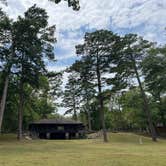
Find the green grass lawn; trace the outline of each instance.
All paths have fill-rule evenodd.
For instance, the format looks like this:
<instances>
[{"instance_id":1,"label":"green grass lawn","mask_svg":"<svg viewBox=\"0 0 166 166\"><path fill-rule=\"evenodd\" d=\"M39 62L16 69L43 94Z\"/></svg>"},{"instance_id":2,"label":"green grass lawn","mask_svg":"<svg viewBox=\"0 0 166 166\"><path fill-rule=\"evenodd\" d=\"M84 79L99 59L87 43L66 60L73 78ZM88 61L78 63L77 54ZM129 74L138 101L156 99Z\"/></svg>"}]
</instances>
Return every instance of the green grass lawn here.
<instances>
[{"instance_id":1,"label":"green grass lawn","mask_svg":"<svg viewBox=\"0 0 166 166\"><path fill-rule=\"evenodd\" d=\"M0 136L0 166L166 166L166 140L160 140L156 143L153 143L150 138L142 137L143 143L144 144L140 144L139 141L140 136L134 134L126 133L110 133L109 143L103 143L101 139L81 140L40 140L26 141L18 142L13 135L8 135Z\"/></svg>"}]
</instances>

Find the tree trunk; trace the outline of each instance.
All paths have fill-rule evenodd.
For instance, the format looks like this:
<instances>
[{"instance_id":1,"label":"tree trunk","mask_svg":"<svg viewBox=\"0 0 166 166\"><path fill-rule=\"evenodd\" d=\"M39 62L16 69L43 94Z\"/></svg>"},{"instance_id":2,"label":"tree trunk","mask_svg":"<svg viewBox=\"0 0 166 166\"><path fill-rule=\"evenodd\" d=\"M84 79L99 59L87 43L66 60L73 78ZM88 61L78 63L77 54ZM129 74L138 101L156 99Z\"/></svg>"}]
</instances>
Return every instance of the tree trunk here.
<instances>
[{"instance_id":1,"label":"tree trunk","mask_svg":"<svg viewBox=\"0 0 166 166\"><path fill-rule=\"evenodd\" d=\"M164 110L162 108L162 101L160 95L160 93L158 99L159 97L159 106L158 106L160 111L160 115L163 126L164 127L166 127L166 122Z\"/></svg>"},{"instance_id":2,"label":"tree trunk","mask_svg":"<svg viewBox=\"0 0 166 166\"><path fill-rule=\"evenodd\" d=\"M88 108L89 108L89 104L88 93L86 89L86 98L87 110L86 108L87 112L88 124L88 130L91 131L92 131L91 118L91 114Z\"/></svg>"},{"instance_id":3,"label":"tree trunk","mask_svg":"<svg viewBox=\"0 0 166 166\"><path fill-rule=\"evenodd\" d=\"M132 58L133 59L134 69L136 76L139 86L143 100L144 107L143 107L145 114L146 112L147 120L149 125L149 129L151 133L152 139L153 141L157 141L157 136L155 128L153 124L152 119L151 113L149 109L148 101L144 90L139 76L136 64L134 59Z\"/></svg>"},{"instance_id":4,"label":"tree trunk","mask_svg":"<svg viewBox=\"0 0 166 166\"><path fill-rule=\"evenodd\" d=\"M4 87L2 97L0 103L0 134L1 132L2 126L3 118L5 107L7 95L9 80L9 74L7 74L5 78Z\"/></svg>"},{"instance_id":5,"label":"tree trunk","mask_svg":"<svg viewBox=\"0 0 166 166\"><path fill-rule=\"evenodd\" d=\"M108 142L107 134L105 125L104 112L103 100L100 92L99 96L100 104L100 117L102 130L103 134L103 138L104 142Z\"/></svg>"},{"instance_id":6,"label":"tree trunk","mask_svg":"<svg viewBox=\"0 0 166 166\"><path fill-rule=\"evenodd\" d=\"M101 76L99 66L99 62L98 64L99 60L99 58L97 55L97 63L96 70L97 76L98 88L99 96L100 110L100 118L101 126L103 134L103 140L104 142L108 142L107 134L105 125L104 110L104 106L102 94L101 78Z\"/></svg>"},{"instance_id":7,"label":"tree trunk","mask_svg":"<svg viewBox=\"0 0 166 166\"><path fill-rule=\"evenodd\" d=\"M91 116L89 111L87 109L88 121L88 130L91 131L92 131L91 122Z\"/></svg>"},{"instance_id":8,"label":"tree trunk","mask_svg":"<svg viewBox=\"0 0 166 166\"><path fill-rule=\"evenodd\" d=\"M75 108L74 111L73 117L76 122L77 120L77 114Z\"/></svg>"},{"instance_id":9,"label":"tree trunk","mask_svg":"<svg viewBox=\"0 0 166 166\"><path fill-rule=\"evenodd\" d=\"M73 118L76 122L77 121L77 117L76 104L75 96L73 96L73 103L74 105L73 112L74 110L73 114Z\"/></svg>"},{"instance_id":10,"label":"tree trunk","mask_svg":"<svg viewBox=\"0 0 166 166\"><path fill-rule=\"evenodd\" d=\"M164 127L166 127L166 121L164 111L160 109L160 115L163 126Z\"/></svg>"},{"instance_id":11,"label":"tree trunk","mask_svg":"<svg viewBox=\"0 0 166 166\"><path fill-rule=\"evenodd\" d=\"M18 118L18 138L17 136L18 140L21 140L23 136L23 126L22 128L23 124L23 101L24 103L23 94L23 83L21 80L20 82L19 97L19 103Z\"/></svg>"}]
</instances>

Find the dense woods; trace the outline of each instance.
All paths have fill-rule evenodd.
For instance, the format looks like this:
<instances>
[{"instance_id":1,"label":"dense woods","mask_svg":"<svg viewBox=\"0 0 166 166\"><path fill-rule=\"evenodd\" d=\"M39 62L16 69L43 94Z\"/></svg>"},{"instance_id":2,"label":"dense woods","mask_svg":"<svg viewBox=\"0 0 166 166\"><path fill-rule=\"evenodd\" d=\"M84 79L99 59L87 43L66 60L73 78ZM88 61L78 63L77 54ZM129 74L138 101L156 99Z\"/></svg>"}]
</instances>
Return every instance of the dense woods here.
<instances>
[{"instance_id":1,"label":"dense woods","mask_svg":"<svg viewBox=\"0 0 166 166\"><path fill-rule=\"evenodd\" d=\"M108 142L107 131L137 131L150 133L153 141L157 141L157 135L156 126L166 126L166 88L165 84L166 80L166 46L150 42L135 34L128 34L121 36L109 30L99 30L85 33L83 44L77 43L75 51L79 58L75 63L64 71L60 72L49 72L46 67L46 62L50 61L55 62L54 47L56 40L54 33L55 31L55 26L48 26L48 16L45 10L34 5L25 12L23 16L19 16L16 22L12 20L0 9L0 132L18 132L18 139L21 139L24 131L26 132L28 128L28 123L37 120L47 118L56 118L62 116L57 113L58 107L66 107L66 114L68 114L75 120L79 120L83 121L89 131L95 130L102 130L104 141ZM75 11L79 9L78 1L68 1ZM69 74L67 82L63 82L63 76L64 72ZM59 3L61 0L53 1ZM64 88L61 84L65 84ZM61 102L57 99L62 99Z\"/></svg>"}]
</instances>

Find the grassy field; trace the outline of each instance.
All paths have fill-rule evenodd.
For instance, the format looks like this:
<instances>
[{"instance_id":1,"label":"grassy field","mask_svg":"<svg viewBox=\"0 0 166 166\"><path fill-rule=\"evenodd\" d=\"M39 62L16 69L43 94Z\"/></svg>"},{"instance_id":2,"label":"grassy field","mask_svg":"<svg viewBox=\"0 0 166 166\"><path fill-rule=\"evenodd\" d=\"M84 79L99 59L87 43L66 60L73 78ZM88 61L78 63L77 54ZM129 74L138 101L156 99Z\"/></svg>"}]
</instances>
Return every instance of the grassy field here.
<instances>
[{"instance_id":1,"label":"grassy field","mask_svg":"<svg viewBox=\"0 0 166 166\"><path fill-rule=\"evenodd\" d=\"M109 143L103 143L101 139L95 140L60 140L40 140L26 141L18 142L13 135L8 135L0 136L0 166L148 166L166 166L166 140L160 140L156 143L153 143L150 138L142 137L143 144L140 144L139 141L140 136L128 133L110 133Z\"/></svg>"}]
</instances>

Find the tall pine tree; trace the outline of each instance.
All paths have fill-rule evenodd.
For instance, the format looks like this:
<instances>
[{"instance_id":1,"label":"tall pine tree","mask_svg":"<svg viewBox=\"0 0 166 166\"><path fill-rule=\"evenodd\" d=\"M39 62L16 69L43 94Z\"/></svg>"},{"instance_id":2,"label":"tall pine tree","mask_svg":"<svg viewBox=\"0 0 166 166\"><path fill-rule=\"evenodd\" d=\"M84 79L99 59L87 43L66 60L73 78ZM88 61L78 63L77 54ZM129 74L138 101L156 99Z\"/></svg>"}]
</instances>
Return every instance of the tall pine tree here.
<instances>
[{"instance_id":1,"label":"tall pine tree","mask_svg":"<svg viewBox=\"0 0 166 166\"><path fill-rule=\"evenodd\" d=\"M112 61L115 65L114 70L115 74L115 78L111 80L113 80L116 86L123 87L123 88L128 85L130 81L135 79L137 82L142 96L143 102L143 109L146 115L149 128L152 138L153 141L156 141L156 133L155 128L153 124L151 113L149 107L148 101L143 84L141 80L141 74L142 72L141 63L146 56L147 56L147 52L150 48L152 44L152 43L149 42L138 36L134 34L127 34L122 38L121 43L121 54L116 55L112 60ZM120 85L124 84L123 85L123 86Z\"/></svg>"},{"instance_id":2,"label":"tall pine tree","mask_svg":"<svg viewBox=\"0 0 166 166\"><path fill-rule=\"evenodd\" d=\"M105 124L104 109L104 100L102 94L103 90L103 86L106 85L105 79L106 80L105 74L107 74L110 69L110 66L108 62L110 58L114 53L116 44L118 37L110 31L104 30L100 30L90 33L86 33L84 39L84 44L76 46L76 52L77 54L82 56L82 60L87 61L88 61L89 67L88 65L89 71L92 75L93 75L94 81L98 90L98 99L100 107L100 123L101 121L100 128L102 129L103 133L104 142L108 141Z\"/></svg>"},{"instance_id":3,"label":"tall pine tree","mask_svg":"<svg viewBox=\"0 0 166 166\"><path fill-rule=\"evenodd\" d=\"M13 23L14 35L13 39L15 42L15 53L16 55L15 74L17 74L19 78L18 82L19 92L19 112L18 110L19 126L18 139L22 139L22 121L24 105L24 87L27 83L28 84L33 87L38 87L39 85L39 76L45 73L46 73L46 68L45 64L44 59L48 58L53 60L54 58L54 49L53 45L55 41L54 35L55 27L56 26L48 27L47 28L48 24L47 20L48 18L47 14L44 9L39 8L34 5L25 12L24 17L19 17L17 21Z\"/></svg>"}]
</instances>

